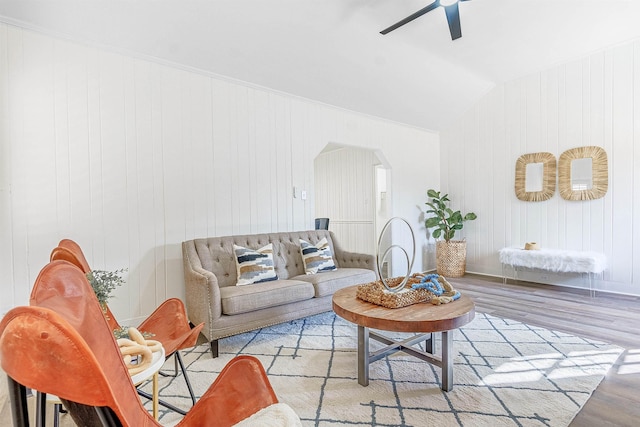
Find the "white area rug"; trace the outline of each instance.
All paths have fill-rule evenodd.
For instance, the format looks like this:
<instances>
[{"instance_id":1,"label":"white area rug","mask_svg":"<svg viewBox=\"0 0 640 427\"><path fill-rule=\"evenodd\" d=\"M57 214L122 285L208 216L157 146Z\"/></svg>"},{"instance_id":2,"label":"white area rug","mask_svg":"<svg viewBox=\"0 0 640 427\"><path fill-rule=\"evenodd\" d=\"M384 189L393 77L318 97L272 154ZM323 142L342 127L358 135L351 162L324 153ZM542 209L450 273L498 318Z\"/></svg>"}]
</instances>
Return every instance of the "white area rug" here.
<instances>
[{"instance_id":1,"label":"white area rug","mask_svg":"<svg viewBox=\"0 0 640 427\"><path fill-rule=\"evenodd\" d=\"M358 385L356 361L357 328L331 312L221 340L219 358L212 359L208 344L201 345L183 353L196 394L200 395L208 388L222 368L231 358L239 354L253 354L261 360L280 401L289 404L300 417L304 426L334 426L339 425L386 426L567 426L623 351L618 347L479 313L473 322L454 333L454 389L448 393L440 390L440 369L403 353L392 355L371 364L369 387ZM162 399L186 409L191 405L183 378L174 378L160 378ZM162 425L173 425L180 419L180 415L160 407ZM170 370L174 364L171 359L166 366ZM144 389L151 391L150 383Z\"/></svg>"}]
</instances>

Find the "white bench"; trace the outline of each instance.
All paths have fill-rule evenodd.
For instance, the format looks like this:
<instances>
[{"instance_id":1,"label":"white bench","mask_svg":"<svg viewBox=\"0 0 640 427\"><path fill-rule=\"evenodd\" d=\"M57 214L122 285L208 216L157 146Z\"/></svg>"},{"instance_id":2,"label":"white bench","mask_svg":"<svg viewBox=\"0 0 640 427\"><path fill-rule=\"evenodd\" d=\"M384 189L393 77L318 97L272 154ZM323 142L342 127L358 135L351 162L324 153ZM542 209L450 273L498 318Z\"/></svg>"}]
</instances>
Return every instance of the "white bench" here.
<instances>
[{"instance_id":1,"label":"white bench","mask_svg":"<svg viewBox=\"0 0 640 427\"><path fill-rule=\"evenodd\" d=\"M505 268L507 265L513 267L517 279L517 268L523 268L536 269L559 273L578 273L587 275L589 282L589 287L592 296L594 294L592 280L592 275L598 274L602 274L607 267L607 260L605 255L601 253L590 251L576 251L549 249L530 250L514 247L508 247L500 250L499 255L500 262L503 266L503 281L506 281Z\"/></svg>"}]
</instances>

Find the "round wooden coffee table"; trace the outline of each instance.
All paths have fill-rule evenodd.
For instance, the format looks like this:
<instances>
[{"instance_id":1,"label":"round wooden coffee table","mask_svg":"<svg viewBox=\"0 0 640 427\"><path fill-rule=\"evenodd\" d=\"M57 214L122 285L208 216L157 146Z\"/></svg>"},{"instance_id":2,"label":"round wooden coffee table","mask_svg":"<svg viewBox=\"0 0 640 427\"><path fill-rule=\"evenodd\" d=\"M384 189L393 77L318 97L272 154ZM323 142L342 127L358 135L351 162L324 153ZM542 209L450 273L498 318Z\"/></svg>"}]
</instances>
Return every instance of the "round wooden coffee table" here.
<instances>
[{"instance_id":1,"label":"round wooden coffee table","mask_svg":"<svg viewBox=\"0 0 640 427\"><path fill-rule=\"evenodd\" d=\"M369 382L369 364L397 351L402 351L441 368L442 372L442 390L449 391L453 388L453 331L470 322L475 317L475 306L470 297L463 295L457 300L447 304L435 305L428 303L420 303L401 308L391 309L361 300L356 297L357 286L352 286L336 291L333 296L333 310L337 315L358 326L358 383L366 387ZM420 334L401 341L395 341L383 335L370 331L369 328L397 332L406 332ZM432 333L442 332L442 347L441 358L434 354ZM374 352L369 352L369 337L387 346ZM426 352L412 346L426 340Z\"/></svg>"}]
</instances>

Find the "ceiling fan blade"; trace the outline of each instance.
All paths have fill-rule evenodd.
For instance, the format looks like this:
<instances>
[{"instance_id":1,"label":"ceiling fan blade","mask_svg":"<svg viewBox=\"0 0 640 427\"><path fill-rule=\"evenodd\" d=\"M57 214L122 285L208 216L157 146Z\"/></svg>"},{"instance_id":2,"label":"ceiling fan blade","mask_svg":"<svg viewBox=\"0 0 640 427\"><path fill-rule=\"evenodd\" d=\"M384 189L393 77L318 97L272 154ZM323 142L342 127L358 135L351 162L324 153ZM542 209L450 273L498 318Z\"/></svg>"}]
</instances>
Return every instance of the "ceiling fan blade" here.
<instances>
[{"instance_id":1,"label":"ceiling fan blade","mask_svg":"<svg viewBox=\"0 0 640 427\"><path fill-rule=\"evenodd\" d=\"M436 1L435 2L418 11L407 17L387 28L379 32L384 35L404 25L421 16L438 7L440 2Z\"/></svg>"},{"instance_id":2,"label":"ceiling fan blade","mask_svg":"<svg viewBox=\"0 0 640 427\"><path fill-rule=\"evenodd\" d=\"M456 40L462 36L461 28L459 11L458 2L453 4L445 7L444 6L452 40Z\"/></svg>"}]
</instances>

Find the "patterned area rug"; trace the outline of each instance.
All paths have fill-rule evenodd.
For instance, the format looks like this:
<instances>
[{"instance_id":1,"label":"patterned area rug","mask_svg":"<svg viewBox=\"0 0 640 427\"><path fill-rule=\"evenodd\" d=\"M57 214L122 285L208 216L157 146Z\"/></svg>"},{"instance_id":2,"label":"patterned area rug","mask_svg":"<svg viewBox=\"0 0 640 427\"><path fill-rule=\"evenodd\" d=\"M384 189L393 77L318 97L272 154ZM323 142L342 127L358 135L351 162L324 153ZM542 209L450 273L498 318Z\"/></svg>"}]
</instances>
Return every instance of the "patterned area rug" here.
<instances>
[{"instance_id":1,"label":"patterned area rug","mask_svg":"<svg viewBox=\"0 0 640 427\"><path fill-rule=\"evenodd\" d=\"M358 385L356 361L357 328L330 312L221 340L219 358L212 360L207 343L182 353L196 394L201 395L209 386L226 363L237 354L252 354L261 360L280 401L289 404L300 417L304 426L331 426L340 425L373 426L567 426L623 351L619 347L492 316L481 314L454 335L454 389L447 393L440 390L440 369L403 353L397 353L373 363L370 368L370 382L368 388ZM160 397L187 410L191 404L182 375L175 378L160 378ZM161 407L160 423L171 426L180 420L180 416ZM166 366L169 371L174 366L171 359ZM146 384L144 389L151 391L151 384ZM402 335L384 332L388 335L397 337ZM372 347L379 344L372 340Z\"/></svg>"}]
</instances>

